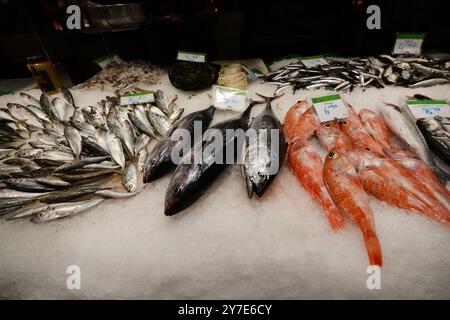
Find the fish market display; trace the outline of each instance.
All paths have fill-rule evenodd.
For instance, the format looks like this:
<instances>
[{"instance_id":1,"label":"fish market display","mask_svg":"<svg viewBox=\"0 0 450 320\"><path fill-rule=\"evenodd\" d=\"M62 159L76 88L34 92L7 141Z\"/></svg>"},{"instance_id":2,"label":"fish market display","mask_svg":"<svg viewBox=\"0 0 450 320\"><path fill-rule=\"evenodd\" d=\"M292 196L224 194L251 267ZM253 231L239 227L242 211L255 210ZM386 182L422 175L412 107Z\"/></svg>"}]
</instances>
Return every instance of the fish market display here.
<instances>
[{"instance_id":1,"label":"fish market display","mask_svg":"<svg viewBox=\"0 0 450 320\"><path fill-rule=\"evenodd\" d=\"M322 206L332 229L337 230L344 227L343 213L350 217L362 231L366 247L371 264L382 265L381 249L376 233L371 210L368 203L368 194L393 206L422 214L443 224L450 225L450 193L437 177L442 178L442 171L436 167L424 140L414 123L400 108L392 105L383 106L381 112L386 120L370 109L362 109L358 115L351 106L348 106L349 116L337 122L321 124L310 114L313 110L307 107L305 102L298 101L286 114L284 129L289 142L288 153L288 163L291 170L305 190ZM327 153L324 161L310 140L316 136ZM398 142L393 136L399 136Z\"/></svg>"},{"instance_id":2,"label":"fish market display","mask_svg":"<svg viewBox=\"0 0 450 320\"><path fill-rule=\"evenodd\" d=\"M157 67L149 63L142 61L135 61L125 62L111 61L98 73L80 85L80 88L96 88L103 89L107 88L118 89L123 89L136 83L141 83L150 85L159 83L160 77L160 72Z\"/></svg>"},{"instance_id":3,"label":"fish market display","mask_svg":"<svg viewBox=\"0 0 450 320\"><path fill-rule=\"evenodd\" d=\"M155 93L155 105L120 106L118 98L109 96L92 106L80 107L75 101L70 91L63 87L61 97L50 98L44 94L38 99L26 93L20 93L20 101L8 103L0 112L0 181L2 188L0 199L0 216L9 219L30 218L34 222L45 222L71 216L87 210L99 204L106 198L128 198L142 191L139 167L142 168L149 151L148 146L151 139L161 139L184 111L174 104L175 99L167 103L163 92L159 90ZM14 192L21 192L30 196L14 197Z\"/></svg>"},{"instance_id":4,"label":"fish market display","mask_svg":"<svg viewBox=\"0 0 450 320\"><path fill-rule=\"evenodd\" d=\"M291 86L294 93L300 89L325 89L344 92L351 91L356 87L366 88L371 87L382 88L389 85L403 86L412 88L425 87L450 83L450 70L447 66L449 60L434 59L429 57L395 57L384 54L376 57L358 58L326 58L328 64L309 68L305 67L301 62L292 63L261 77L264 82L276 84L279 90L285 87Z\"/></svg>"},{"instance_id":5,"label":"fish market display","mask_svg":"<svg viewBox=\"0 0 450 320\"><path fill-rule=\"evenodd\" d=\"M286 148L286 141L281 123L276 117L272 110L271 101L281 96L269 97L258 95L266 100L266 107L258 116L253 119L247 132L252 131L253 135L245 139L242 149L242 174L245 181L248 197L251 198L254 191L260 198L276 176L284 159ZM272 133L277 134L276 141L272 141Z\"/></svg>"},{"instance_id":6,"label":"fish market display","mask_svg":"<svg viewBox=\"0 0 450 320\"><path fill-rule=\"evenodd\" d=\"M182 160L175 170L168 187L165 198L165 215L173 215L188 207L198 199L224 170L227 165L225 158L227 157L227 150L234 149L234 155L233 164L235 161L239 149L240 151L239 141L235 135L226 134L227 130L247 130L250 113L252 108L257 102L251 102L244 112L238 117L218 123L205 132L203 139L194 145L188 154L184 155ZM221 148L215 152L202 152L209 149L215 140L215 137L222 140ZM195 158L199 152L203 155L200 164Z\"/></svg>"}]
</instances>

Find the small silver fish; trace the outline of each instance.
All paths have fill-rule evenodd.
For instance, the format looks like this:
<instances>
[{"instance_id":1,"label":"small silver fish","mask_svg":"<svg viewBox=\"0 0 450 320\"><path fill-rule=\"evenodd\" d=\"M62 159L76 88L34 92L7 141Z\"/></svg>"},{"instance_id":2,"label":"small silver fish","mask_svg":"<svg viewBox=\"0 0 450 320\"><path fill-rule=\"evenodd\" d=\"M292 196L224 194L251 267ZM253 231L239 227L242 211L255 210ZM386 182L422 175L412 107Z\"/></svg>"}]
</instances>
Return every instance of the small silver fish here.
<instances>
[{"instance_id":1,"label":"small silver fish","mask_svg":"<svg viewBox=\"0 0 450 320\"><path fill-rule=\"evenodd\" d=\"M52 207L48 208L31 218L31 222L39 223L51 221L57 219L68 217L85 211L100 204L105 199L101 198L97 198L99 199L94 199L90 200L75 202L70 202L60 206Z\"/></svg>"},{"instance_id":2,"label":"small silver fish","mask_svg":"<svg viewBox=\"0 0 450 320\"><path fill-rule=\"evenodd\" d=\"M132 163L133 162L128 161L125 166L124 170L123 171L123 184L125 188L126 188L128 192L133 192L136 190L138 181L138 175L136 166Z\"/></svg>"}]
</instances>

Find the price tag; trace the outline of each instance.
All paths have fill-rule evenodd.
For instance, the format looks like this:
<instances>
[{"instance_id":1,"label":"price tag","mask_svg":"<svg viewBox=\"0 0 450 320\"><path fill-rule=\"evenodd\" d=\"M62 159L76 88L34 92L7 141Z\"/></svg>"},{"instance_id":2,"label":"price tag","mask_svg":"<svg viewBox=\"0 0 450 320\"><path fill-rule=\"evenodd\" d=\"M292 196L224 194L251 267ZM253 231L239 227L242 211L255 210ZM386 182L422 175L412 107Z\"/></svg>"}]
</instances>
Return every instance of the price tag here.
<instances>
[{"instance_id":1,"label":"price tag","mask_svg":"<svg viewBox=\"0 0 450 320\"><path fill-rule=\"evenodd\" d=\"M319 56L312 56L310 57L303 57L299 60L303 63L304 66L308 68L323 65L328 65L328 63L323 57Z\"/></svg>"},{"instance_id":2,"label":"price tag","mask_svg":"<svg viewBox=\"0 0 450 320\"><path fill-rule=\"evenodd\" d=\"M121 95L120 100L120 104L123 105L137 104L154 102L154 92L152 91L142 91L144 92L125 94Z\"/></svg>"},{"instance_id":3,"label":"price tag","mask_svg":"<svg viewBox=\"0 0 450 320\"><path fill-rule=\"evenodd\" d=\"M116 61L117 63L121 63L123 62L121 58L115 54L109 54L105 56L103 56L95 60L94 61L103 69L105 68L107 64L113 61Z\"/></svg>"},{"instance_id":4,"label":"price tag","mask_svg":"<svg viewBox=\"0 0 450 320\"><path fill-rule=\"evenodd\" d=\"M349 115L347 108L344 103L341 99L339 94L330 95L326 96L312 98L313 105L321 123L347 118Z\"/></svg>"},{"instance_id":5,"label":"price tag","mask_svg":"<svg viewBox=\"0 0 450 320\"><path fill-rule=\"evenodd\" d=\"M393 54L403 54L420 55L422 51L422 47L425 34L397 34L397 36L393 50Z\"/></svg>"},{"instance_id":6,"label":"price tag","mask_svg":"<svg viewBox=\"0 0 450 320\"><path fill-rule=\"evenodd\" d=\"M450 107L447 101L443 100L411 100L406 102L406 104L415 118L417 119L424 118L432 118L436 116L446 117L450 117Z\"/></svg>"},{"instance_id":7,"label":"price tag","mask_svg":"<svg viewBox=\"0 0 450 320\"><path fill-rule=\"evenodd\" d=\"M256 79L262 75L263 75L263 72L256 68L251 68L244 64L241 64L242 67L247 74L249 78L254 79Z\"/></svg>"},{"instance_id":8,"label":"price tag","mask_svg":"<svg viewBox=\"0 0 450 320\"><path fill-rule=\"evenodd\" d=\"M213 103L216 108L230 110L239 111L244 109L246 105L246 99L247 91L245 90L236 89L217 85L213 85Z\"/></svg>"},{"instance_id":9,"label":"price tag","mask_svg":"<svg viewBox=\"0 0 450 320\"><path fill-rule=\"evenodd\" d=\"M189 61L194 62L206 62L206 54L204 53L194 52L178 51L177 58L177 60Z\"/></svg>"}]
</instances>

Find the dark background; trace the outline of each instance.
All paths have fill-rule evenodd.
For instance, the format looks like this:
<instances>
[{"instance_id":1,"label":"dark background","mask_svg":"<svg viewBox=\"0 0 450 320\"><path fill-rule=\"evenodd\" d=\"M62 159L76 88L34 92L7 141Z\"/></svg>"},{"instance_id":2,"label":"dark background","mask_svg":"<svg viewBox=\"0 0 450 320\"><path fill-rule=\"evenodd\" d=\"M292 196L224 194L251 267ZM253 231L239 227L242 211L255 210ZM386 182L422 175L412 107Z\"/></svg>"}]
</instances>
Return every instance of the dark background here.
<instances>
[{"instance_id":1,"label":"dark background","mask_svg":"<svg viewBox=\"0 0 450 320\"><path fill-rule=\"evenodd\" d=\"M124 59L143 59L165 65L171 64L178 50L187 50L207 52L209 59L262 58L267 62L289 54L311 55L329 53L345 56L356 56L390 52L397 31L406 32L427 32L425 52L450 52L450 21L447 1L439 0L385 0L372 1L358 0L320 0L300 1L278 0L246 0L242 1L224 0L177 0L147 1L151 3L154 19L151 23L134 30L101 33L94 28L82 30L65 30L65 7L75 1L49 0L0 0L0 78L18 78L31 76L26 68L26 57L43 53L42 44L54 63L61 63L76 85L99 70L92 60L114 50ZM375 3L381 7L381 30L368 30L366 26L366 7ZM110 3L115 1L98 0L97 3Z\"/></svg>"}]
</instances>

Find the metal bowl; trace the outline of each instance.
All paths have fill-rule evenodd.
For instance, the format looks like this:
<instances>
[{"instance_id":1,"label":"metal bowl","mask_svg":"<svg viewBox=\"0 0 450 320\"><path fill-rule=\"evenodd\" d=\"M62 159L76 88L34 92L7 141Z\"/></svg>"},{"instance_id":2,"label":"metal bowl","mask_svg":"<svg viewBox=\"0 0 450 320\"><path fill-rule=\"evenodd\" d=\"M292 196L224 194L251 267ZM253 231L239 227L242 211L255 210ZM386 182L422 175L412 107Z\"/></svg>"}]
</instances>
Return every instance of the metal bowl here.
<instances>
[{"instance_id":1,"label":"metal bowl","mask_svg":"<svg viewBox=\"0 0 450 320\"><path fill-rule=\"evenodd\" d=\"M126 27L140 25L149 23L152 17L149 3L136 3L122 4L100 5L92 2L88 2L87 9L91 24L95 27L100 27L113 28Z\"/></svg>"}]
</instances>

